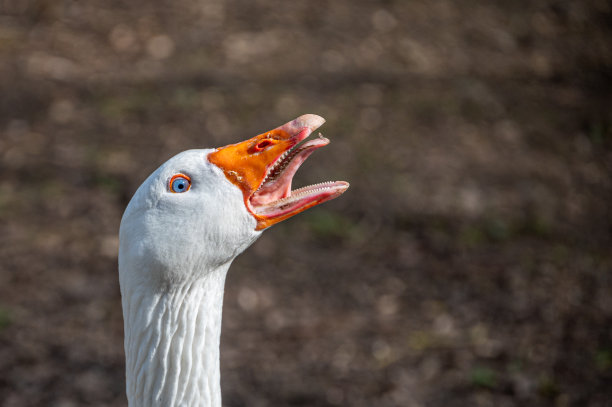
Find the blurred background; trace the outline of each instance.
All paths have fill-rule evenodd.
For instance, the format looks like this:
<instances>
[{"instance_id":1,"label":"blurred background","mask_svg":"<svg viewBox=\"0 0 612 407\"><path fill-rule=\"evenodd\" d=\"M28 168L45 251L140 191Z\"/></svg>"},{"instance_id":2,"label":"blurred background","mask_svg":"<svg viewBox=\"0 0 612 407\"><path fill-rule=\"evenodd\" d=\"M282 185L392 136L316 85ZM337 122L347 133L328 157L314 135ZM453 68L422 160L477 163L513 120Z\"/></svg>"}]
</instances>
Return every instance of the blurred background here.
<instances>
[{"instance_id":1,"label":"blurred background","mask_svg":"<svg viewBox=\"0 0 612 407\"><path fill-rule=\"evenodd\" d=\"M296 176L296 186L332 179L349 180L352 188L342 197L272 228L232 265L226 287L221 356L224 405L230 406L612 406L612 86L612 7L609 1L520 0L511 2L475 0L298 1L222 0L131 1L9 0L0 4L0 406L125 406L123 331L117 271L117 234L121 213L138 185L160 164L181 150L230 144L264 132L305 113L318 113L328 120L321 130L333 143L310 158Z\"/></svg>"}]
</instances>

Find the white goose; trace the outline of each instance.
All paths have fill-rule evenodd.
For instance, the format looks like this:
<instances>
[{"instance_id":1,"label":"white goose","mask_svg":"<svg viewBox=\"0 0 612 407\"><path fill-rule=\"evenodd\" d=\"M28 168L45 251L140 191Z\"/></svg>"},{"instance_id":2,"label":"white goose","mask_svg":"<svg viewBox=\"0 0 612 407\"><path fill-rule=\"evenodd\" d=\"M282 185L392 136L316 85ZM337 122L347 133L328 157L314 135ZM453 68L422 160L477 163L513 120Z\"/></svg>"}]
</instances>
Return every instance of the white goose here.
<instances>
[{"instance_id":1,"label":"white goose","mask_svg":"<svg viewBox=\"0 0 612 407\"><path fill-rule=\"evenodd\" d=\"M233 259L257 239L265 228L343 193L350 185L342 181L321 183L291 191L291 180L300 165L314 150L328 144L329 140L321 137L299 144L324 122L324 118L309 114L243 142L217 149L189 150L175 156L158 168L137 190L123 216L120 229L119 272L124 319L126 364L126 392L130 406L221 406L219 354L223 292L226 273Z\"/></svg>"}]
</instances>

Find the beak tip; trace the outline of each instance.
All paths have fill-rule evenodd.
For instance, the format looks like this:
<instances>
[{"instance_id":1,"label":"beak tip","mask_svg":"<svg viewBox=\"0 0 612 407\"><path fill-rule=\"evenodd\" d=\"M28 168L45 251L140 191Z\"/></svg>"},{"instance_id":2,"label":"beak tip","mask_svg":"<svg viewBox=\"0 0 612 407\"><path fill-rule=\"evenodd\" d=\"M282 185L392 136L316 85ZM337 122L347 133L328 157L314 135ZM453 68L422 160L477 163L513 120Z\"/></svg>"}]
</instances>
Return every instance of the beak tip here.
<instances>
[{"instance_id":1,"label":"beak tip","mask_svg":"<svg viewBox=\"0 0 612 407\"><path fill-rule=\"evenodd\" d=\"M311 114L305 114L295 119L294 122L298 127L307 127L312 130L316 129L325 123L325 119L319 115Z\"/></svg>"}]
</instances>

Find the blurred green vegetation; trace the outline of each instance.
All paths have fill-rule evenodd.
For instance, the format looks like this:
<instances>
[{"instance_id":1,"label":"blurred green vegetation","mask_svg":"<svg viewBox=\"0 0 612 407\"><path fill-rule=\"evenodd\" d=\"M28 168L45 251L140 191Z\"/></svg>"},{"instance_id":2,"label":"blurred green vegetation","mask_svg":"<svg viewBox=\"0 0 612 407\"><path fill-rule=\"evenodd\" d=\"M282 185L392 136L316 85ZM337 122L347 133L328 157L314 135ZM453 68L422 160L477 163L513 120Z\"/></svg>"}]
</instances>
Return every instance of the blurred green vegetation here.
<instances>
[{"instance_id":1,"label":"blurred green vegetation","mask_svg":"<svg viewBox=\"0 0 612 407\"><path fill-rule=\"evenodd\" d=\"M0 306L0 330L7 328L11 323L12 319L11 316L9 309L6 308L2 306Z\"/></svg>"},{"instance_id":2,"label":"blurred green vegetation","mask_svg":"<svg viewBox=\"0 0 612 407\"><path fill-rule=\"evenodd\" d=\"M476 367L472 369L470 377L471 382L476 386L481 387L492 389L497 387L498 381L497 377L497 373L493 370L489 368L485 367Z\"/></svg>"}]
</instances>

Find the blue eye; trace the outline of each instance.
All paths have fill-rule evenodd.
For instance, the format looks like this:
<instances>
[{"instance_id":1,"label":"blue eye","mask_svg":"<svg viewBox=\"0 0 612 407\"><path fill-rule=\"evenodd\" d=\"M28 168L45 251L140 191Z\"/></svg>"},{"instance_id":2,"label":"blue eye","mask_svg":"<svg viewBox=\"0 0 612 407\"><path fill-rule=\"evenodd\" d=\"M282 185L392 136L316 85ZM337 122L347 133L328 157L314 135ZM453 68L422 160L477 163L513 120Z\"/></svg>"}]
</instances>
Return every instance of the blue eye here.
<instances>
[{"instance_id":1,"label":"blue eye","mask_svg":"<svg viewBox=\"0 0 612 407\"><path fill-rule=\"evenodd\" d=\"M191 181L189 177L183 174L177 174L172 177L170 181L170 188L171 192L177 193L181 193L186 192L190 189Z\"/></svg>"}]
</instances>

